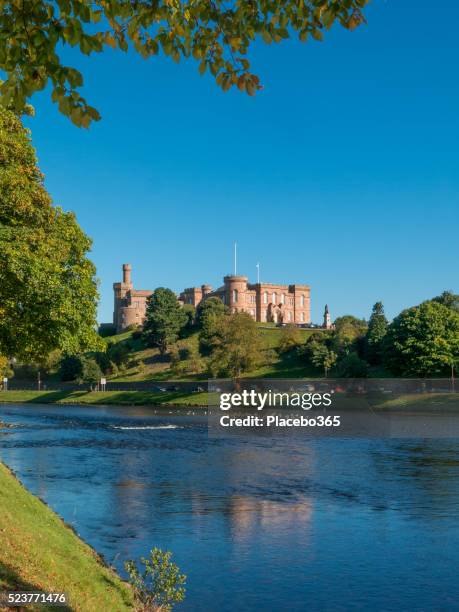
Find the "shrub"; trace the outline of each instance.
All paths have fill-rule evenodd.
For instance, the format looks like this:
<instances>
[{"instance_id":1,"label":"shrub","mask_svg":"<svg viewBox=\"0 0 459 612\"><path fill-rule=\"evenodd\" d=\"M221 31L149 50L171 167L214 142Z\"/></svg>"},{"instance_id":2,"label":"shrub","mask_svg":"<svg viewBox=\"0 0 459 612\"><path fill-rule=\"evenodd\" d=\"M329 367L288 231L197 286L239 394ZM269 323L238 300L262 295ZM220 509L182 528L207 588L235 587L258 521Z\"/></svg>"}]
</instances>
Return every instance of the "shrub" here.
<instances>
[{"instance_id":1,"label":"shrub","mask_svg":"<svg viewBox=\"0 0 459 612\"><path fill-rule=\"evenodd\" d=\"M358 356L357 352L352 352L343 357L338 363L336 367L336 374L338 377L349 378L364 378L368 376L368 372L369 364Z\"/></svg>"},{"instance_id":2,"label":"shrub","mask_svg":"<svg viewBox=\"0 0 459 612\"><path fill-rule=\"evenodd\" d=\"M107 354L110 360L115 363L119 368L126 365L129 359L130 348L125 342L120 342L115 344L109 344L107 350Z\"/></svg>"},{"instance_id":3,"label":"shrub","mask_svg":"<svg viewBox=\"0 0 459 612\"><path fill-rule=\"evenodd\" d=\"M140 326L139 326L133 331L132 335L132 339L137 340L141 339L143 334L143 328Z\"/></svg>"},{"instance_id":4,"label":"shrub","mask_svg":"<svg viewBox=\"0 0 459 612\"><path fill-rule=\"evenodd\" d=\"M75 381L81 376L83 368L82 359L80 355L64 355L61 361L60 366L60 377L62 381Z\"/></svg>"},{"instance_id":5,"label":"shrub","mask_svg":"<svg viewBox=\"0 0 459 612\"><path fill-rule=\"evenodd\" d=\"M104 324L100 324L98 331L99 335L102 337L108 337L112 336L116 334L116 327L114 324L106 323Z\"/></svg>"},{"instance_id":6,"label":"shrub","mask_svg":"<svg viewBox=\"0 0 459 612\"><path fill-rule=\"evenodd\" d=\"M185 590L186 576L180 573L178 566L171 561L171 552L162 550L156 547L151 550L149 558L140 558L143 566L143 571L139 570L135 561L130 560L125 563L125 569L129 577L129 581L139 602L148 609L158 608L165 612L171 610L174 604L182 602L185 597Z\"/></svg>"}]
</instances>

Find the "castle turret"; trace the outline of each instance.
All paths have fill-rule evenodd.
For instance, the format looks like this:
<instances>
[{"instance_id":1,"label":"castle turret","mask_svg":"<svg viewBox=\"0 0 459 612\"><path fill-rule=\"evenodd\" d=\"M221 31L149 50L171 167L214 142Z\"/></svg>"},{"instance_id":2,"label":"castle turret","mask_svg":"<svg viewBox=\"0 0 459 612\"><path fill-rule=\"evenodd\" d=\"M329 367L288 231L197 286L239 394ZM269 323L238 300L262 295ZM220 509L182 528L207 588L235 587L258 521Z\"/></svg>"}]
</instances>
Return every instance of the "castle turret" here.
<instances>
[{"instance_id":1,"label":"castle turret","mask_svg":"<svg viewBox=\"0 0 459 612\"><path fill-rule=\"evenodd\" d=\"M131 274L132 268L131 264L123 264L123 284L130 285L131 285Z\"/></svg>"},{"instance_id":2,"label":"castle turret","mask_svg":"<svg viewBox=\"0 0 459 612\"><path fill-rule=\"evenodd\" d=\"M246 276L234 275L228 275L224 277L224 284L226 292L226 304L229 305L232 310L244 310L244 303L243 296L247 289L248 279Z\"/></svg>"}]
</instances>

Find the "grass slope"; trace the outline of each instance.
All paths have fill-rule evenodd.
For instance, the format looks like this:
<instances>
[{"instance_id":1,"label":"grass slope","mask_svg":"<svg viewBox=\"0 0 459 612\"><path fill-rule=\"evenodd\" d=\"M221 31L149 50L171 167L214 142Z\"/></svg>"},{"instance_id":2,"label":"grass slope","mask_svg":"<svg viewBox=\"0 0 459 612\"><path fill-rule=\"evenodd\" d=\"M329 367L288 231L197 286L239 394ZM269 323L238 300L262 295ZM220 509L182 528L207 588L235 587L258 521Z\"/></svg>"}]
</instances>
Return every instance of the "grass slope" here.
<instances>
[{"instance_id":1,"label":"grass slope","mask_svg":"<svg viewBox=\"0 0 459 612\"><path fill-rule=\"evenodd\" d=\"M67 609L85 612L108 611L114 612L134 609L131 589L112 570L102 564L95 552L86 544L53 512L42 502L28 492L4 465L0 464L0 590L15 590L55 592L66 592L70 605ZM27 609L55 610L58 608L47 606L33 607L28 605Z\"/></svg>"},{"instance_id":2,"label":"grass slope","mask_svg":"<svg viewBox=\"0 0 459 612\"><path fill-rule=\"evenodd\" d=\"M180 380L184 381L203 380L207 378L206 374L199 375L186 373L178 375L172 371L169 356L162 357L156 348L143 348L140 340L132 338L132 332L125 332L119 335L105 338L106 342L119 343L127 343L131 350L130 365L126 370L110 379L122 382L153 380ZM276 351L283 333L284 329L260 323L259 328L263 344L261 359L261 365L255 370L245 373L244 377L257 378L294 378L317 377L321 375L316 369L309 368L304 362L291 353L280 355ZM191 349L196 351L198 347L198 333L196 332L178 341L179 349ZM324 333L329 333L322 330L300 328L301 343L304 343L311 334L318 331ZM185 370L187 360L184 360Z\"/></svg>"}]
</instances>

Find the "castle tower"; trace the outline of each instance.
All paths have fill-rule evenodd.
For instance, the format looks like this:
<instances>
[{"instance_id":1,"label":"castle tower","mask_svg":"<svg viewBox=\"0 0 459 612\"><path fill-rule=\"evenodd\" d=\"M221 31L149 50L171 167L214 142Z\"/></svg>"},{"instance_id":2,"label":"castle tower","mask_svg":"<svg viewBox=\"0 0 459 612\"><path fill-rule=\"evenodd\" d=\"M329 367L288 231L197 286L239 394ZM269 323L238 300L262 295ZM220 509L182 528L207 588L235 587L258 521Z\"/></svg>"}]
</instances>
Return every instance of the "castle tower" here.
<instances>
[{"instance_id":1,"label":"castle tower","mask_svg":"<svg viewBox=\"0 0 459 612\"><path fill-rule=\"evenodd\" d=\"M225 302L233 312L244 310L245 298L245 293L247 290L248 279L246 276L234 275L226 275L224 278L224 284L226 296L226 301Z\"/></svg>"},{"instance_id":2,"label":"castle tower","mask_svg":"<svg viewBox=\"0 0 459 612\"><path fill-rule=\"evenodd\" d=\"M128 285L132 285L131 278L131 274L132 268L131 264L123 264L123 284Z\"/></svg>"},{"instance_id":3,"label":"castle tower","mask_svg":"<svg viewBox=\"0 0 459 612\"><path fill-rule=\"evenodd\" d=\"M328 304L325 305L323 324L323 328L327 329L331 329L332 327L331 319L329 311Z\"/></svg>"}]
</instances>

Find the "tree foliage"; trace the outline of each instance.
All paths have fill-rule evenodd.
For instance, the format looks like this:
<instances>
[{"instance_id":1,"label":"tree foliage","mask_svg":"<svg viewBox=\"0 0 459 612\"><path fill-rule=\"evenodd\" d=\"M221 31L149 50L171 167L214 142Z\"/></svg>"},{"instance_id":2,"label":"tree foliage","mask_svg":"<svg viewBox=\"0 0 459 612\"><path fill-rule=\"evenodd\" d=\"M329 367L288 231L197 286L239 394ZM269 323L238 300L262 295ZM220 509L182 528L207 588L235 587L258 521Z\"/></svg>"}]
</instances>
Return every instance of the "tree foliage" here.
<instances>
[{"instance_id":1,"label":"tree foliage","mask_svg":"<svg viewBox=\"0 0 459 612\"><path fill-rule=\"evenodd\" d=\"M61 360L60 365L60 377L62 381L75 381L81 377L82 372L83 368L82 357L78 355L64 355Z\"/></svg>"},{"instance_id":2,"label":"tree foliage","mask_svg":"<svg viewBox=\"0 0 459 612\"><path fill-rule=\"evenodd\" d=\"M246 312L223 315L217 323L209 365L210 372L214 376L220 375L234 377L238 377L244 372L251 370L259 363L262 345L260 333L253 318Z\"/></svg>"},{"instance_id":3,"label":"tree foliage","mask_svg":"<svg viewBox=\"0 0 459 612\"><path fill-rule=\"evenodd\" d=\"M459 295L454 293L450 290L445 291L439 296L433 298L432 301L442 304L447 307L459 312Z\"/></svg>"},{"instance_id":4,"label":"tree foliage","mask_svg":"<svg viewBox=\"0 0 459 612\"><path fill-rule=\"evenodd\" d=\"M252 73L248 57L251 44L260 39L266 43L280 42L296 32L302 42L308 39L322 40L325 32L335 22L352 31L364 21L362 10L369 0L311 0L275 2L264 0L243 0L236 2L217 0L160 0L153 2L122 0L23 0L3 2L0 18L0 69L8 76L0 88L0 103L21 112L30 96L50 84L52 99L75 125L87 127L91 121L100 119L98 111L87 103L78 90L83 84L83 75L75 68L64 65L59 55L61 45L70 45L86 55L102 51L108 47L127 51L130 47L146 58L162 53L177 62L184 58L196 60L200 75L208 71L224 91L234 86L252 96L261 87L259 78Z\"/></svg>"},{"instance_id":5,"label":"tree foliage","mask_svg":"<svg viewBox=\"0 0 459 612\"><path fill-rule=\"evenodd\" d=\"M14 372L11 367L8 358L2 355L0 355L0 374L1 380L4 377L10 378L14 376ZM0 384L4 381L0 380Z\"/></svg>"},{"instance_id":6,"label":"tree foliage","mask_svg":"<svg viewBox=\"0 0 459 612\"><path fill-rule=\"evenodd\" d=\"M347 354L355 350L357 350L367 331L367 325L366 321L357 318L351 315L345 315L335 320L335 329L332 338L332 347L338 354Z\"/></svg>"},{"instance_id":7,"label":"tree foliage","mask_svg":"<svg viewBox=\"0 0 459 612\"><path fill-rule=\"evenodd\" d=\"M314 343L311 347L311 361L314 366L323 370L326 378L327 377L329 370L333 367L337 360L337 354L333 351L328 348L325 343Z\"/></svg>"},{"instance_id":8,"label":"tree foliage","mask_svg":"<svg viewBox=\"0 0 459 612\"><path fill-rule=\"evenodd\" d=\"M100 367L98 363L94 357L86 356L82 359L82 368L80 376L78 378L78 382L83 383L88 383L92 385L98 383L102 376L102 372Z\"/></svg>"},{"instance_id":9,"label":"tree foliage","mask_svg":"<svg viewBox=\"0 0 459 612\"><path fill-rule=\"evenodd\" d=\"M278 346L279 353L286 353L294 349L300 345L302 338L302 334L300 330L297 326L292 324L293 325L288 325L282 328L281 335Z\"/></svg>"},{"instance_id":10,"label":"tree foliage","mask_svg":"<svg viewBox=\"0 0 459 612\"><path fill-rule=\"evenodd\" d=\"M51 199L43 185L43 177L37 166L35 152L31 144L28 132L13 113L0 107L0 353L26 360L40 360L55 349L75 353L98 347L101 342L96 332L96 310L98 297L94 265L86 258L92 243L78 225L73 214L52 205Z\"/></svg>"},{"instance_id":11,"label":"tree foliage","mask_svg":"<svg viewBox=\"0 0 459 612\"><path fill-rule=\"evenodd\" d=\"M360 358L357 352L351 352L343 356L338 362L334 371L335 376L345 378L364 378L368 376L369 365L365 360Z\"/></svg>"},{"instance_id":12,"label":"tree foliage","mask_svg":"<svg viewBox=\"0 0 459 612\"><path fill-rule=\"evenodd\" d=\"M380 363L382 359L382 350L383 340L387 332L388 322L385 316L382 302L378 302L374 304L370 318L365 339L365 356L369 363L375 365Z\"/></svg>"},{"instance_id":13,"label":"tree foliage","mask_svg":"<svg viewBox=\"0 0 459 612\"><path fill-rule=\"evenodd\" d=\"M187 316L180 305L174 292L169 289L160 287L156 289L148 299L144 326L143 337L147 345L152 346L157 346L162 354L166 353L170 345L174 344L177 340L180 332L187 322Z\"/></svg>"},{"instance_id":14,"label":"tree foliage","mask_svg":"<svg viewBox=\"0 0 459 612\"><path fill-rule=\"evenodd\" d=\"M196 326L200 329L199 336L199 349L202 355L208 355L212 350L221 327L220 323L222 318L227 312L227 308L219 298L215 297L211 297L202 301L197 308L196 319Z\"/></svg>"},{"instance_id":15,"label":"tree foliage","mask_svg":"<svg viewBox=\"0 0 459 612\"><path fill-rule=\"evenodd\" d=\"M145 610L160 610L166 612L171 610L174 605L184 600L185 592L186 576L180 573L178 566L171 561L172 554L168 551L163 551L157 547L151 550L149 558L140 558L143 566L143 571L138 568L135 560L130 560L125 563L125 568L138 601Z\"/></svg>"},{"instance_id":16,"label":"tree foliage","mask_svg":"<svg viewBox=\"0 0 459 612\"><path fill-rule=\"evenodd\" d=\"M405 310L395 318L389 327L385 340L385 363L394 374L405 376L431 376L450 373L452 366L459 362L459 313L433 300Z\"/></svg>"},{"instance_id":17,"label":"tree foliage","mask_svg":"<svg viewBox=\"0 0 459 612\"><path fill-rule=\"evenodd\" d=\"M190 304L184 304L182 308L183 311L186 316L186 322L183 328L183 333L188 333L192 331L195 325L196 315L196 309L194 305Z\"/></svg>"}]
</instances>

